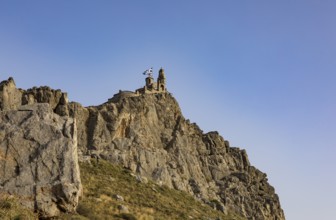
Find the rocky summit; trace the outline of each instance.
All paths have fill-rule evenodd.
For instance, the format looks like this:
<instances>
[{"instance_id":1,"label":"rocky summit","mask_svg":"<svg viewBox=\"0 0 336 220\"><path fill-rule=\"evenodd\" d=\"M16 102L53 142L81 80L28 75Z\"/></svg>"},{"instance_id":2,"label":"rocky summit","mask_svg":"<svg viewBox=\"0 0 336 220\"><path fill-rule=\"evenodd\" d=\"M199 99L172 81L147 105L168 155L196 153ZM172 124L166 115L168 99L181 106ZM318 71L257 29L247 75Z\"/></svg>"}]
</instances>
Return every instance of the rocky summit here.
<instances>
[{"instance_id":1,"label":"rocky summit","mask_svg":"<svg viewBox=\"0 0 336 220\"><path fill-rule=\"evenodd\" d=\"M140 179L153 181L158 184L174 189L187 192L204 203L224 213L233 212L252 220L283 220L285 216L274 188L268 183L267 175L251 165L245 150L230 146L229 142L216 132L205 133L195 124L184 118L176 100L166 89L164 71L160 70L160 77L155 87L151 87L153 80L146 79L146 85L134 93L121 91L105 103L98 106L83 107L80 103L68 101L66 93L46 87L33 88L27 90L17 89L12 78L0 83L0 173L0 187L1 191L20 196L23 204L39 213L44 217L56 216L61 212L75 212L82 189L78 163L87 161L91 158L108 161L128 169Z\"/></svg>"}]
</instances>

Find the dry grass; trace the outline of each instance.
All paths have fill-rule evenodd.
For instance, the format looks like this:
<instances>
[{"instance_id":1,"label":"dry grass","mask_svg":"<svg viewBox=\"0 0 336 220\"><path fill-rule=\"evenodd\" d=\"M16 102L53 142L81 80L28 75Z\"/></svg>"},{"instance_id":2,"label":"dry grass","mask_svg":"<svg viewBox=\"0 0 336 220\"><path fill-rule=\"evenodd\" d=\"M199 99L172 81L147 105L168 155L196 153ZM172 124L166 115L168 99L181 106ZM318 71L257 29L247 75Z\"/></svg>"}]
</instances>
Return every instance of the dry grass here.
<instances>
[{"instance_id":1,"label":"dry grass","mask_svg":"<svg viewBox=\"0 0 336 220\"><path fill-rule=\"evenodd\" d=\"M38 219L38 216L30 210L25 208L21 205L19 203L19 199L13 196L2 193L0 195L0 219L5 220L33 220Z\"/></svg>"},{"instance_id":2,"label":"dry grass","mask_svg":"<svg viewBox=\"0 0 336 220\"><path fill-rule=\"evenodd\" d=\"M79 203L76 214L64 213L60 216L53 219L78 220L111 220L116 219L123 220L172 220L177 219L181 220L185 219L210 220L241 220L242 218L231 213L227 215L208 206L196 200L187 193L160 186L150 181L146 183L139 182L128 170L102 160L98 163L92 161L89 163L84 163L80 164L82 182L84 191L84 194ZM37 215L19 205L18 199L11 196L0 194L0 219L9 220L33 220L38 219ZM117 198L116 194L122 197Z\"/></svg>"},{"instance_id":3,"label":"dry grass","mask_svg":"<svg viewBox=\"0 0 336 220\"><path fill-rule=\"evenodd\" d=\"M82 181L84 190L84 195L77 209L78 215L64 215L60 217L63 219L88 219L92 220L111 219L141 220L192 219L219 219L223 220L232 219L243 219L233 214L226 215L196 200L187 193L170 189L166 187L159 186L153 182L143 183L139 182L128 170L104 161L97 163L92 160L91 164L87 163L80 164ZM117 200L116 195L122 196L124 200ZM127 210L120 210L121 206L127 207Z\"/></svg>"}]
</instances>

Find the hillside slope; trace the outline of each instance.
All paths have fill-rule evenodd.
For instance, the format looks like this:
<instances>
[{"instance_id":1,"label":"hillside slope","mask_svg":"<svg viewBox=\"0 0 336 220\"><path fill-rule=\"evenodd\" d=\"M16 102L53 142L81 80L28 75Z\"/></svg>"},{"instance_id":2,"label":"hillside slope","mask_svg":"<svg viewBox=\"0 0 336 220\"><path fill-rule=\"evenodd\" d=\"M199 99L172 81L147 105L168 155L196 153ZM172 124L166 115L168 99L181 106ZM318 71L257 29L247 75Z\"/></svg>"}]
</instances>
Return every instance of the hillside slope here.
<instances>
[{"instance_id":1,"label":"hillside slope","mask_svg":"<svg viewBox=\"0 0 336 220\"><path fill-rule=\"evenodd\" d=\"M192 196L185 192L171 189L165 186L161 186L151 181L142 179L135 175L129 170L102 160L98 161L92 160L80 164L82 175L82 181L84 190L84 194L77 209L79 215L63 215L59 217L62 219L73 219L77 216L88 219L140 219L147 220L155 219L159 220L174 219L178 220L187 219L206 219L237 220L244 219L233 213L225 214L220 211L215 209L216 201L212 201L212 206L207 205L200 201L195 200Z\"/></svg>"},{"instance_id":2,"label":"hillside slope","mask_svg":"<svg viewBox=\"0 0 336 220\"><path fill-rule=\"evenodd\" d=\"M84 108L77 104L73 103L69 105L69 113L75 117L78 123L78 148L83 154L96 156L128 168L138 175L175 189L185 191L206 202L213 200L221 201L218 208L224 212L228 210L237 212L250 219L284 219L284 214L280 207L279 198L275 193L273 187L268 184L266 174L261 172L250 164L245 150L232 147L216 131L204 134L197 125L189 122L183 116L176 100L168 93L161 94L151 94L134 97L127 97L111 101L96 107Z\"/></svg>"},{"instance_id":3,"label":"hillside slope","mask_svg":"<svg viewBox=\"0 0 336 220\"><path fill-rule=\"evenodd\" d=\"M34 88L27 91L16 89L11 79L2 83L0 94L0 104L2 110L15 109L22 105L38 103L48 103L53 111L63 117L75 118L77 127L76 134L79 160L85 161L90 157L101 158L124 167L128 169L140 178L146 178L160 185L187 192L207 204L216 201L216 208L224 213L231 212L236 212L249 219L269 219L280 220L285 219L279 200L274 189L268 182L266 174L251 166L245 150L233 147L216 132L204 133L197 125L184 118L177 102L168 92L153 94L145 94L138 96L122 96L110 99L107 103L98 106L84 107L77 103L68 103L66 93L46 87Z\"/></svg>"},{"instance_id":4,"label":"hillside slope","mask_svg":"<svg viewBox=\"0 0 336 220\"><path fill-rule=\"evenodd\" d=\"M195 200L192 196L185 192L171 189L165 186L161 186L145 179L140 179L129 170L102 160L98 162L94 159L80 164L81 176L84 192L77 208L77 213L64 213L53 219L72 220L110 220L114 219L119 220L125 219L130 220L137 219L141 220L166 219L174 220L191 219L218 220L244 220L239 215L232 213L227 214L215 209L216 201L212 201L211 206L207 205L200 201ZM38 219L38 215L33 213L19 205L20 201L14 196L0 194L0 219L7 220L15 219L20 220L34 220Z\"/></svg>"}]
</instances>

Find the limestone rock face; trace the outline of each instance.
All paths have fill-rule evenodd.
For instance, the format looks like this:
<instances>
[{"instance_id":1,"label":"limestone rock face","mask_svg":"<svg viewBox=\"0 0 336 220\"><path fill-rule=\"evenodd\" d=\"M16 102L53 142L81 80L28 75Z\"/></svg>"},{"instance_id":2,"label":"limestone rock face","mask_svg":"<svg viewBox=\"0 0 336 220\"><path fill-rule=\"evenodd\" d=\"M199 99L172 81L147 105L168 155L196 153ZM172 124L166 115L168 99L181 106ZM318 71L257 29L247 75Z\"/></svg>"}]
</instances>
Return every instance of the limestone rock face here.
<instances>
[{"instance_id":1,"label":"limestone rock face","mask_svg":"<svg viewBox=\"0 0 336 220\"><path fill-rule=\"evenodd\" d=\"M217 132L203 133L196 124L191 123L183 117L177 102L169 93L143 95L136 97L127 97L116 100L112 99L108 102L99 106L85 108L76 103L69 104L70 115L74 116L78 122L78 147L81 155L89 155L102 158L121 165L130 169L138 175L179 190L187 191L212 206L225 212L228 210L235 211L245 216L249 219L269 219L280 220L285 219L278 197L267 181L266 175L250 165L246 152L237 148L230 147L229 142L223 139Z\"/></svg>"},{"instance_id":2,"label":"limestone rock face","mask_svg":"<svg viewBox=\"0 0 336 220\"><path fill-rule=\"evenodd\" d=\"M205 133L195 124L184 118L177 102L168 92L135 96L121 96L99 106L84 107L77 103L68 103L66 93L46 87L35 88L25 91L16 88L13 79L0 82L1 129L0 134L0 173L0 187L8 192L22 195L31 206L48 216L56 215L59 210L71 211L76 206L81 187L80 183L76 151L81 161L89 157L102 158L130 169L141 179L149 179L176 189L186 191L215 208L224 212L234 211L250 220L281 220L285 219L278 197L273 187L268 183L267 176L250 164L246 151L233 147L216 132Z\"/></svg>"},{"instance_id":3,"label":"limestone rock face","mask_svg":"<svg viewBox=\"0 0 336 220\"><path fill-rule=\"evenodd\" d=\"M81 185L77 154L77 129L74 119L67 117L62 117L54 113L49 104L38 104L19 106L14 110L0 111L0 190L12 194L18 195L23 204L39 212L41 217L48 217L57 216L60 211L74 212L77 205L79 196L81 193Z\"/></svg>"}]
</instances>

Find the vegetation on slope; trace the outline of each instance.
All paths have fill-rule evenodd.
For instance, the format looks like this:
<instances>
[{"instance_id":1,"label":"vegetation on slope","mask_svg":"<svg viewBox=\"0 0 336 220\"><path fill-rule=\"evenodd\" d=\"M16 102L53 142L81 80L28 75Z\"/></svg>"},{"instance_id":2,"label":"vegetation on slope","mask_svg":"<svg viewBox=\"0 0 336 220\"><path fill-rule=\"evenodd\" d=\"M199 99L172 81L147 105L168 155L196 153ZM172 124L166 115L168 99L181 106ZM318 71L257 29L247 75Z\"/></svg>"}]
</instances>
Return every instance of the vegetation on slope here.
<instances>
[{"instance_id":1,"label":"vegetation on slope","mask_svg":"<svg viewBox=\"0 0 336 220\"><path fill-rule=\"evenodd\" d=\"M37 219L37 214L34 213L30 210L25 208L20 205L19 204L18 198L15 197L10 195L0 193L0 219L5 220L33 220Z\"/></svg>"},{"instance_id":2,"label":"vegetation on slope","mask_svg":"<svg viewBox=\"0 0 336 220\"><path fill-rule=\"evenodd\" d=\"M82 184L84 192L77 209L77 214L63 214L59 217L54 219L77 220L108 220L112 219L139 220L196 219L217 220L217 219L226 220L239 220L243 218L231 213L227 215L210 207L201 202L196 200L190 195L184 192L171 189L164 186L160 186L150 181L138 178L128 170L121 167L102 160L98 162L92 160L91 163L80 163ZM11 196L0 195L0 219L34 220L38 218L36 214L20 206L18 200Z\"/></svg>"},{"instance_id":3,"label":"vegetation on slope","mask_svg":"<svg viewBox=\"0 0 336 220\"><path fill-rule=\"evenodd\" d=\"M224 220L229 219L242 219L233 214L227 215L210 207L201 202L196 200L190 195L184 192L173 190L163 186L160 186L150 181L142 181L128 170L101 160L99 163L93 161L90 163L84 163L80 164L82 182L84 190L84 194L77 209L78 215L67 216L63 214L62 218L75 219L125 219L129 220L136 219L142 220L161 219L220 219Z\"/></svg>"}]
</instances>

